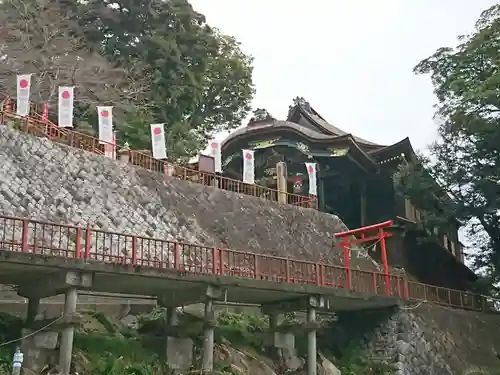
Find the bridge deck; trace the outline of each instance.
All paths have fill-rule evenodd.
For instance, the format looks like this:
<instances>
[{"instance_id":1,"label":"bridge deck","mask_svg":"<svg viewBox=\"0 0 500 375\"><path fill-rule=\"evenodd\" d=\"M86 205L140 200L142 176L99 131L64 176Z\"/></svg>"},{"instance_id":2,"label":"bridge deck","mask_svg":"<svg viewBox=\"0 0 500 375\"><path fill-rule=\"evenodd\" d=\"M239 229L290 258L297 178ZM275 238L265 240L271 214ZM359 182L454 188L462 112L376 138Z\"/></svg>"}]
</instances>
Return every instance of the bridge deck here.
<instances>
[{"instance_id":1,"label":"bridge deck","mask_svg":"<svg viewBox=\"0 0 500 375\"><path fill-rule=\"evenodd\" d=\"M335 311L365 309L393 306L398 303L398 298L390 296L376 296L364 295L330 287L320 286L313 284L293 284L264 280L258 280L241 277L198 274L173 270L118 264L110 264L98 262L87 262L77 259L38 255L0 250L0 281L5 284L21 285L48 279L65 270L75 270L93 273L94 278L91 290L102 292L135 294L140 295L167 295L171 296L180 302L185 301L192 303L197 302L197 287L202 287L208 284L221 287L226 290L225 299L232 302L262 304L290 300L311 295L323 295L329 310Z\"/></svg>"},{"instance_id":2,"label":"bridge deck","mask_svg":"<svg viewBox=\"0 0 500 375\"><path fill-rule=\"evenodd\" d=\"M323 294L332 310L350 310L394 305L399 300L422 301L458 308L484 311L491 310L492 300L488 297L468 292L428 285L408 280L406 276L354 269L349 267L212 247L201 245L65 225L0 215L0 283L20 285L38 285L62 270L79 270L91 272L95 277L92 290L115 293L129 293L158 296L178 300L180 305L193 298L189 292L196 288L198 295L203 285L211 284L223 286L227 291L225 296L228 301L259 304L315 294Z\"/></svg>"}]
</instances>

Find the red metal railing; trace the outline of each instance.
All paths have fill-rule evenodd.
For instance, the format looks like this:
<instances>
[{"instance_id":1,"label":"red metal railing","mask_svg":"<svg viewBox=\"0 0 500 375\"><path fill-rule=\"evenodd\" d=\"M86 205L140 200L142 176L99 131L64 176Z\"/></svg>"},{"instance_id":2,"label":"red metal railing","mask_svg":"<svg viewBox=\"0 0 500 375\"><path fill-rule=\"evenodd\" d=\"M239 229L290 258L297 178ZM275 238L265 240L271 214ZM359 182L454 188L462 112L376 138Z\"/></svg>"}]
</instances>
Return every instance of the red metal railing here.
<instances>
[{"instance_id":1,"label":"red metal railing","mask_svg":"<svg viewBox=\"0 0 500 375\"><path fill-rule=\"evenodd\" d=\"M117 264L127 264L207 275L219 275L296 284L311 284L348 290L362 294L392 296L411 301L422 301L457 308L484 311L493 309L494 300L482 295L409 281L405 276L393 275L378 272L349 269L350 281L346 276L346 267L226 249L105 231L94 229L49 223L33 220L4 216L0 216L0 249L39 255L82 259Z\"/></svg>"},{"instance_id":2,"label":"red metal railing","mask_svg":"<svg viewBox=\"0 0 500 375\"><path fill-rule=\"evenodd\" d=\"M151 155L130 149L128 162L146 169L180 179L221 189L261 198L269 201L280 202L280 194L278 190L256 185L246 184L241 181L202 172L160 160L154 159ZM22 120L22 125L19 130L32 135L49 138L50 140L80 149L102 155L106 145L95 137L65 128L61 128L47 120L42 120L36 105L32 106L29 117L18 117L15 112L15 102L9 99L7 106L5 101L8 97L0 95L0 103L5 102L0 111L0 123L6 118L13 118ZM318 209L318 202L316 196L306 196L289 193L280 193L286 196L286 203L300 207Z\"/></svg>"}]
</instances>

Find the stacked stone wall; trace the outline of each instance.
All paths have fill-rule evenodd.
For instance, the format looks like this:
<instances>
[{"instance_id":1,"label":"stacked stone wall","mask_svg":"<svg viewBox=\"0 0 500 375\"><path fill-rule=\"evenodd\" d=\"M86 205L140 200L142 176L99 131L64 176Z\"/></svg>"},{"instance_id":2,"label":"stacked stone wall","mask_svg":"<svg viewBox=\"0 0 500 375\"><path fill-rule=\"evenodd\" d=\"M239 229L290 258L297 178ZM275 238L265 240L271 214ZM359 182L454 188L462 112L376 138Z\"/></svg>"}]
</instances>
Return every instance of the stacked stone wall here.
<instances>
[{"instance_id":1,"label":"stacked stone wall","mask_svg":"<svg viewBox=\"0 0 500 375\"><path fill-rule=\"evenodd\" d=\"M298 207L270 202L265 200L171 178L101 156L17 132L4 126L0 126L0 214L31 218L47 221L153 237L161 239L182 241L288 257L343 264L343 251L334 245L334 233L347 229L341 220L336 216ZM363 251L354 251L351 267L370 270L379 270L379 266Z\"/></svg>"},{"instance_id":2,"label":"stacked stone wall","mask_svg":"<svg viewBox=\"0 0 500 375\"><path fill-rule=\"evenodd\" d=\"M482 374L489 375L497 373L500 369L500 314L474 312L447 308L423 303L423 304L403 307L398 310L382 310L371 312L352 312L340 316L338 323L332 333L337 351L349 347L360 348L359 352L372 360L385 362L393 366L395 375L470 375Z\"/></svg>"}]
</instances>

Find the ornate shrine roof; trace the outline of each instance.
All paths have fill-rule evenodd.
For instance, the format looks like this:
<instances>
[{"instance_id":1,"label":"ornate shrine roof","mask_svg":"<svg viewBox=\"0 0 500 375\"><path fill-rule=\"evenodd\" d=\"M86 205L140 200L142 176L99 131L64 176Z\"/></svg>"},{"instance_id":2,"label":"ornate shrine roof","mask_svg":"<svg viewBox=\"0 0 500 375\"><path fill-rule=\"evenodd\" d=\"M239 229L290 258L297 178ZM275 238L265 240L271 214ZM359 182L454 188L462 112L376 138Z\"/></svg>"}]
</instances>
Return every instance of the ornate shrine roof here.
<instances>
[{"instance_id":1,"label":"ornate shrine roof","mask_svg":"<svg viewBox=\"0 0 500 375\"><path fill-rule=\"evenodd\" d=\"M391 145L381 145L351 134L329 123L302 98L297 97L289 108L287 120L276 120L264 110L257 111L246 127L237 130L229 135L222 143L223 152L240 141L254 139L266 135L285 133L294 134L305 139L318 147L326 148L333 145L345 145L349 147L369 163L382 164L398 159L403 155L408 158L413 159L415 154L408 137Z\"/></svg>"}]
</instances>

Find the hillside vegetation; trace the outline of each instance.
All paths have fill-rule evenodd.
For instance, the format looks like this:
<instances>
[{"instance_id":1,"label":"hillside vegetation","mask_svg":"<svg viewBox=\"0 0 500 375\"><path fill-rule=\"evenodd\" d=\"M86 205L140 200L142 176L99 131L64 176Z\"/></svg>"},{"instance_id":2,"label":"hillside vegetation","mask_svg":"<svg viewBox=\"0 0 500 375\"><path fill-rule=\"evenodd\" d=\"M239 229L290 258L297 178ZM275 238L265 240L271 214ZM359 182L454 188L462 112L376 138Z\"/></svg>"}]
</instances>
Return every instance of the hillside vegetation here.
<instances>
[{"instance_id":1,"label":"hillside vegetation","mask_svg":"<svg viewBox=\"0 0 500 375\"><path fill-rule=\"evenodd\" d=\"M164 309L157 309L149 314L138 316L137 321L129 322L110 319L101 313L89 312L82 313L83 321L75 336L75 346L73 360L74 369L78 374L111 375L163 375L176 373L166 364L164 353L165 341L164 329L165 313ZM251 314L223 311L218 314L218 327L216 328L215 373L233 375L257 375L304 374L303 368L294 372L286 371L282 365L282 358L266 344L268 322L266 317ZM318 362L320 375L338 375L332 369L333 364L345 375L380 375L393 373L389 366L365 361L356 351L356 347L350 348L337 358L332 353L332 349L328 347L328 333L331 322L327 319L319 334L319 353ZM195 364L192 369L182 374L197 374L201 358L202 336L202 320L195 315L185 313L180 315L180 323L194 340ZM8 341L20 337L21 319L5 314L0 314L0 336L2 341ZM0 352L0 374L11 374L12 351L16 349L14 343L12 347L4 347ZM297 354L304 365L306 349L306 337L296 337ZM47 374L56 374L57 370L54 364L48 364L42 373ZM293 314L289 314L283 324L294 324L296 320Z\"/></svg>"}]
</instances>

